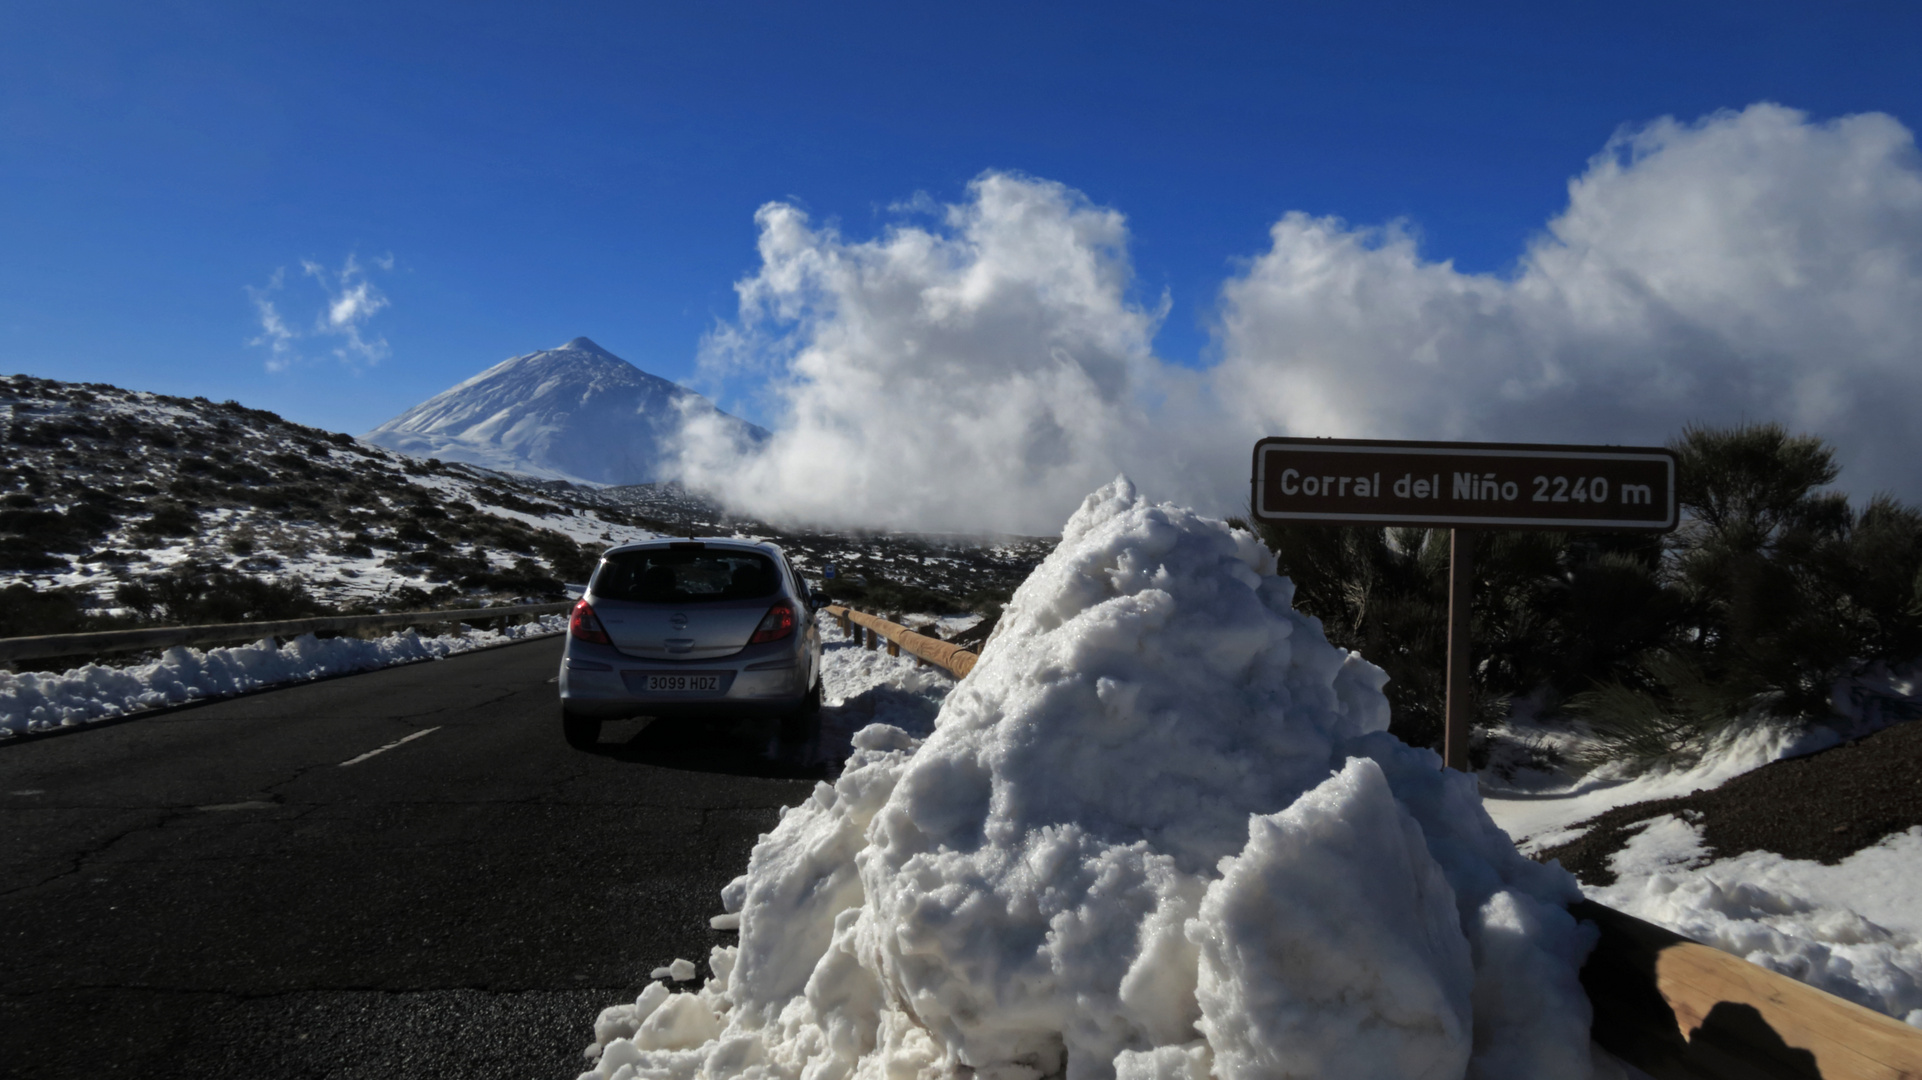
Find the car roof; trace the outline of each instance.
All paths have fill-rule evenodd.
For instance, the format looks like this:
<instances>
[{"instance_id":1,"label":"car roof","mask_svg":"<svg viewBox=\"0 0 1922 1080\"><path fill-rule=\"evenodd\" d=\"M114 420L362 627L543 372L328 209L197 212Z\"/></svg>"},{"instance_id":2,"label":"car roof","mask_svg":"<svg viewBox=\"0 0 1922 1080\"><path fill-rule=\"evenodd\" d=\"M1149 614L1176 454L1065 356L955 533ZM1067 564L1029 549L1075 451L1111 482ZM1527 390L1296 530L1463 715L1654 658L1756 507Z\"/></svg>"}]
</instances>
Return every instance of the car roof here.
<instances>
[{"instance_id":1,"label":"car roof","mask_svg":"<svg viewBox=\"0 0 1922 1080\"><path fill-rule=\"evenodd\" d=\"M784 554L779 547L769 542L730 537L674 536L663 536L645 540L626 543L607 549L602 557L644 550L654 550L693 543L711 547L753 551L778 558Z\"/></svg>"}]
</instances>

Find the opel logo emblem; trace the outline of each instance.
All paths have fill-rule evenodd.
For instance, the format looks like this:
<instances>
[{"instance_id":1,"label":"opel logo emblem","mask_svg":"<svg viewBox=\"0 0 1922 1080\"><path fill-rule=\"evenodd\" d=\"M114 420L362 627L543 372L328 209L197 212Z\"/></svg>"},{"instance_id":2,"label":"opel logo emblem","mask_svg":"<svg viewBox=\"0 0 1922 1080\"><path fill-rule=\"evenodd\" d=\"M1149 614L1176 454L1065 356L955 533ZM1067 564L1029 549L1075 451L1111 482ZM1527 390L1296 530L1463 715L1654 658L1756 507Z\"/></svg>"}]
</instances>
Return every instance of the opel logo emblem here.
<instances>
[{"instance_id":1,"label":"opel logo emblem","mask_svg":"<svg viewBox=\"0 0 1922 1080\"><path fill-rule=\"evenodd\" d=\"M671 615L669 621L672 628L678 631L686 629L689 623L689 617L684 613L676 613Z\"/></svg>"}]
</instances>

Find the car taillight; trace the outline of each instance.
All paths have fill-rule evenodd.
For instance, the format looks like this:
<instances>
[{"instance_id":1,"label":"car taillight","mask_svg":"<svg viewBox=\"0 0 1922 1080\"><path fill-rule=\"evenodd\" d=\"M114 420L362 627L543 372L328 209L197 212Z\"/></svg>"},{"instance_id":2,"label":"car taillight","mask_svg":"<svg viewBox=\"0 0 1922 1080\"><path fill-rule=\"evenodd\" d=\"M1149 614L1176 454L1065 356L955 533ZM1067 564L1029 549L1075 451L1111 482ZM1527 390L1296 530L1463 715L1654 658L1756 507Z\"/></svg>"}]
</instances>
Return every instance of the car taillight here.
<instances>
[{"instance_id":1,"label":"car taillight","mask_svg":"<svg viewBox=\"0 0 1922 1080\"><path fill-rule=\"evenodd\" d=\"M570 616L569 633L572 637L588 642L606 645L611 644L611 640L593 609L586 600L582 599L574 607Z\"/></svg>"},{"instance_id":2,"label":"car taillight","mask_svg":"<svg viewBox=\"0 0 1922 1080\"><path fill-rule=\"evenodd\" d=\"M796 623L796 615L793 606L784 600L772 606L757 627L750 639L750 644L769 642L779 640L791 635L794 631Z\"/></svg>"}]
</instances>

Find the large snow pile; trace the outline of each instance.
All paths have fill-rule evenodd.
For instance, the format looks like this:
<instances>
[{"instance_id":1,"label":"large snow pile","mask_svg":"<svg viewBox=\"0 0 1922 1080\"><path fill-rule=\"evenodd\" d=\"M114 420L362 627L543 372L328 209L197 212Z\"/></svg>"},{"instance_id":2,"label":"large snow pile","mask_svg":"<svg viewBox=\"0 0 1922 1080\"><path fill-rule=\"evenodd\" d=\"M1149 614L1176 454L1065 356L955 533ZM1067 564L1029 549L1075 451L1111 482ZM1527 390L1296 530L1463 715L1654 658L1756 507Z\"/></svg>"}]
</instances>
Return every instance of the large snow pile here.
<instances>
[{"instance_id":1,"label":"large snow pile","mask_svg":"<svg viewBox=\"0 0 1922 1080\"><path fill-rule=\"evenodd\" d=\"M221 697L264 687L442 657L565 630L566 615L560 614L495 631L425 637L410 629L374 640L304 635L277 647L271 637L247 646L202 650L185 647L167 648L156 661L127 667L92 664L62 672L0 672L0 740L28 732L85 724L138 711Z\"/></svg>"},{"instance_id":2,"label":"large snow pile","mask_svg":"<svg viewBox=\"0 0 1922 1080\"><path fill-rule=\"evenodd\" d=\"M816 1080L947 1075L960 1066L990 1078L1084 1077L1588 1077L1588 1006L1576 976L1591 939L1561 907L1579 894L1569 874L1525 860L1482 810L1473 780L1388 736L1382 671L1327 642L1316 622L1291 609L1292 587L1254 537L1172 505L1150 505L1123 479L1091 495L1066 526L1060 546L1016 594L974 673L948 696L925 742L884 724L862 729L841 779L787 812L722 898L739 916L739 946L714 949L705 988L673 995L658 984L598 1020L594 1077L778 1077Z\"/></svg>"}]
</instances>

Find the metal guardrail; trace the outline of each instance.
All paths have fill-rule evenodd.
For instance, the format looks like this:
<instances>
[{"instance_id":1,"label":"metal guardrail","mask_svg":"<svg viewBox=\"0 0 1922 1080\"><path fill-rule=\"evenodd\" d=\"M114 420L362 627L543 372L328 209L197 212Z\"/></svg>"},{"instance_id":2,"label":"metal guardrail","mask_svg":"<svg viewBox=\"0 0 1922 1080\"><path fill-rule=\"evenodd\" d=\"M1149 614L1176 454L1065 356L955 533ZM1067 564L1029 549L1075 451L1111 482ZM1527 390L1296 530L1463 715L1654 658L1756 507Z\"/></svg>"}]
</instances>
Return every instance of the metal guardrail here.
<instances>
[{"instance_id":1,"label":"metal guardrail","mask_svg":"<svg viewBox=\"0 0 1922 1080\"><path fill-rule=\"evenodd\" d=\"M1595 902L1585 900L1570 906L1572 914L1599 927L1600 937L1580 976L1594 1008L1592 1036L1602 1047L1659 1080L1922 1080L1922 1030ZM907 652L962 677L974 667L978 654L841 605L825 608L847 634L862 636L868 649L887 639L891 653Z\"/></svg>"},{"instance_id":2,"label":"metal guardrail","mask_svg":"<svg viewBox=\"0 0 1922 1080\"><path fill-rule=\"evenodd\" d=\"M914 632L901 625L840 605L830 605L824 609L841 627L844 633L854 634L853 626L861 626L865 634L867 647L874 648L876 636L889 641L891 653L905 652L948 671L958 679L966 676L978 661L978 654L938 638Z\"/></svg>"},{"instance_id":3,"label":"metal guardrail","mask_svg":"<svg viewBox=\"0 0 1922 1080\"><path fill-rule=\"evenodd\" d=\"M21 637L0 639L0 663L41 658L96 655L193 645L251 641L267 637L288 637L311 633L392 628L435 623L466 622L517 616L551 614L570 610L572 601L435 611L346 616L331 616L262 622L217 624Z\"/></svg>"}]
</instances>

